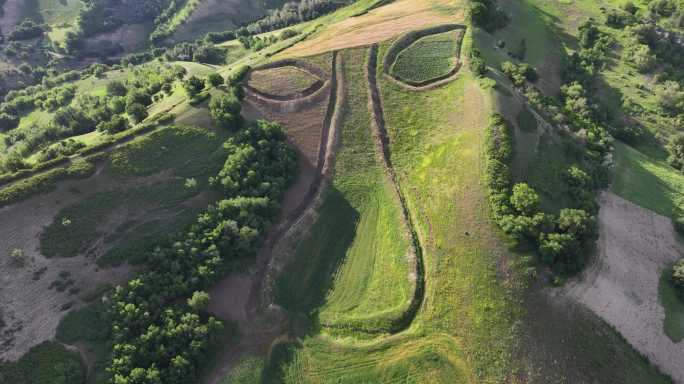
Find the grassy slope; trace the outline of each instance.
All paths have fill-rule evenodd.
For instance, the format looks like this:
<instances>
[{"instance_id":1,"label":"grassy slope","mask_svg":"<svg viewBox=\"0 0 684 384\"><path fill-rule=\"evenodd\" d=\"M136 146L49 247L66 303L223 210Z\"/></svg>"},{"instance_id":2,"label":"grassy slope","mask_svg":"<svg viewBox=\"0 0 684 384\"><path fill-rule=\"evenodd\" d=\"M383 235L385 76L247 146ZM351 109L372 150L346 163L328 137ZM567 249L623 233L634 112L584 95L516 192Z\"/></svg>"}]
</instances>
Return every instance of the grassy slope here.
<instances>
[{"instance_id":1,"label":"grassy slope","mask_svg":"<svg viewBox=\"0 0 684 384\"><path fill-rule=\"evenodd\" d=\"M615 165L612 189L618 195L662 215L670 216L675 205L680 204L684 190L684 175L671 167L663 160L651 157L623 143L616 143Z\"/></svg>"},{"instance_id":2,"label":"grassy slope","mask_svg":"<svg viewBox=\"0 0 684 384\"><path fill-rule=\"evenodd\" d=\"M395 62L392 67L392 73L400 78L416 82L421 82L430 80L447 74L454 68L458 45L456 39L459 32L450 31L444 33L427 36L420 39L399 54Z\"/></svg>"},{"instance_id":3,"label":"grassy slope","mask_svg":"<svg viewBox=\"0 0 684 384\"><path fill-rule=\"evenodd\" d=\"M381 82L394 163L425 249L426 287L426 300L416 322L416 329L427 334L448 334L461 347L471 371L483 382L500 382L509 372L509 354L513 335L511 326L519 312L515 300L516 287L519 283L515 268L511 268L509 278L502 282L497 279L497 264L505 259L503 248L490 221L481 183L483 160L482 146L484 130L492 105L487 91L483 91L467 71L457 81L437 90L421 93L408 92L385 80ZM388 48L386 43L381 52Z\"/></svg>"},{"instance_id":4,"label":"grassy slope","mask_svg":"<svg viewBox=\"0 0 684 384\"><path fill-rule=\"evenodd\" d=\"M286 308L305 314L317 309L319 323L339 329L358 327L366 329L386 332L392 322L405 311L412 295L407 259L408 241L400 221L400 211L387 183L370 134L367 92L363 82L363 73L357 64L364 61L364 50L357 50L347 56L346 76L350 85L341 137L341 147L336 164L334 181L321 209L319 219L311 230L311 235L299 246L294 262L284 274L280 282L280 297Z\"/></svg>"},{"instance_id":5,"label":"grassy slope","mask_svg":"<svg viewBox=\"0 0 684 384\"><path fill-rule=\"evenodd\" d=\"M675 343L681 342L684 338L684 304L676 289L670 281L670 277L672 273L672 267L668 267L662 274L659 285L659 297L661 305L665 308L664 328L665 334Z\"/></svg>"},{"instance_id":6,"label":"grassy slope","mask_svg":"<svg viewBox=\"0 0 684 384\"><path fill-rule=\"evenodd\" d=\"M662 159L663 149L657 144L649 140L643 140L638 151L622 143L616 144L616 162L612 190L622 197L644 207L667 216L671 215L673 207L681 197L681 187L684 177L665 163ZM595 93L609 110L619 118L630 118L635 123L641 125L652 135L668 137L675 129L673 122L660 114L657 107L655 97L650 90L638 89L645 85L649 87L652 82L649 76L641 74L621 60L618 52L616 57L609 57L608 64L602 72ZM625 2L620 0L581 0L570 2L559 0L526 0L547 23L567 51L576 50L577 27L590 17L594 17L601 25L605 19L601 12L600 7L615 8ZM623 99L643 108L643 114L627 113L621 104ZM603 26L602 30L612 35L620 43L624 42L620 31Z\"/></svg>"},{"instance_id":7,"label":"grassy slope","mask_svg":"<svg viewBox=\"0 0 684 384\"><path fill-rule=\"evenodd\" d=\"M504 253L489 220L481 184L482 137L492 103L486 93L470 75L466 74L457 81L441 89L424 93L407 92L388 82L381 81L395 164L401 181L401 186L418 227L419 236L426 249L426 301L409 331L391 337L363 344L330 339L322 336L306 338L285 367L286 382L424 382L447 383L476 382L498 383L509 375L512 340L512 325L520 312L508 290L516 291L517 283L514 277L503 283L498 282L496 266ZM516 276L515 268L510 268L511 275Z\"/></svg>"},{"instance_id":8,"label":"grassy slope","mask_svg":"<svg viewBox=\"0 0 684 384\"><path fill-rule=\"evenodd\" d=\"M222 144L226 136L202 129L168 127L137 140L113 152L104 172L121 179L122 185L120 189L89 196L78 202L62 209L41 236L41 252L48 257L72 257L87 251L102 239L107 251L99 262L103 264L120 263L135 256L151 244L158 242L177 228L189 225L195 218L197 211L183 204L208 188L208 177L215 174L221 166L224 159ZM161 172L169 174L153 184L133 187L125 186L124 182L132 177L154 175ZM196 188L188 188L184 186L186 178L195 178L198 183ZM203 153L207 156L197 158L196 153ZM122 213L127 220L121 222Z\"/></svg>"}]
</instances>

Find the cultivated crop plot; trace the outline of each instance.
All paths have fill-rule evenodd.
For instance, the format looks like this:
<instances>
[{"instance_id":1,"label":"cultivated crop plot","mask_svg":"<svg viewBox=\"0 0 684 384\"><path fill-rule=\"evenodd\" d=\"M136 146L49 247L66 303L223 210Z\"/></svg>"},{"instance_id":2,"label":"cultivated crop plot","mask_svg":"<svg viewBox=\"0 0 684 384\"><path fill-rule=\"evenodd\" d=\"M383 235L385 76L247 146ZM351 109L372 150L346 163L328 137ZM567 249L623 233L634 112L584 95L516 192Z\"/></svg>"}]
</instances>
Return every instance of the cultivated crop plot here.
<instances>
[{"instance_id":1,"label":"cultivated crop plot","mask_svg":"<svg viewBox=\"0 0 684 384\"><path fill-rule=\"evenodd\" d=\"M684 0L0 0L0 384L404 384L684 384Z\"/></svg>"},{"instance_id":2,"label":"cultivated crop plot","mask_svg":"<svg viewBox=\"0 0 684 384\"><path fill-rule=\"evenodd\" d=\"M392 74L397 77L406 81L416 83L421 83L439 78L449 74L455 67L458 60L457 56L460 48L459 43L460 32L452 32L454 31L423 37L415 42L399 54L392 68Z\"/></svg>"}]
</instances>

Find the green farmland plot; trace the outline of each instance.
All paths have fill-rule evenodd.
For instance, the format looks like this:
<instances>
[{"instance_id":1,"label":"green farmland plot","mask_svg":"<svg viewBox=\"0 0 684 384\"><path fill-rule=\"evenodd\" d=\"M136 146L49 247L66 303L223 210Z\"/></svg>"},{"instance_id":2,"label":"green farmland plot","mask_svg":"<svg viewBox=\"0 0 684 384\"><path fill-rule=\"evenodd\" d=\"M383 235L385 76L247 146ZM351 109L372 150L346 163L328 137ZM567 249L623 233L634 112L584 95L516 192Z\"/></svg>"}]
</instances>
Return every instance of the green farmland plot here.
<instances>
[{"instance_id":1,"label":"green farmland plot","mask_svg":"<svg viewBox=\"0 0 684 384\"><path fill-rule=\"evenodd\" d=\"M413 83L420 83L432 80L447 75L453 70L458 58L457 57L459 49L459 40L460 31L451 31L423 37L415 42L399 54L395 62L392 67L392 74L401 79L409 81Z\"/></svg>"}]
</instances>

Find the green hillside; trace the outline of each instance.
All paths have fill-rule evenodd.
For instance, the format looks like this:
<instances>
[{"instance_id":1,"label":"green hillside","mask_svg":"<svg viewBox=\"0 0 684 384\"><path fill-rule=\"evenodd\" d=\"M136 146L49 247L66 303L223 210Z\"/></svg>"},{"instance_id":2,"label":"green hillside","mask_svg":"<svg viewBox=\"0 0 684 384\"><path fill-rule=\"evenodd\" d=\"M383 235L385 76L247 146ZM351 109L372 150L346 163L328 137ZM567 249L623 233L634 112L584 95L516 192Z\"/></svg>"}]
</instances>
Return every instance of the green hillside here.
<instances>
[{"instance_id":1,"label":"green hillside","mask_svg":"<svg viewBox=\"0 0 684 384\"><path fill-rule=\"evenodd\" d=\"M246 2L242 0L36 0L17 3L7 0L0 21L6 45L0 54L8 69L0 88L0 269L4 277L0 300L0 382L47 384L278 383L588 383L663 384L684 380L680 364L684 278L680 232L684 229L684 65L684 3L680 0L634 1L610 0L319 0Z\"/></svg>"}]
</instances>

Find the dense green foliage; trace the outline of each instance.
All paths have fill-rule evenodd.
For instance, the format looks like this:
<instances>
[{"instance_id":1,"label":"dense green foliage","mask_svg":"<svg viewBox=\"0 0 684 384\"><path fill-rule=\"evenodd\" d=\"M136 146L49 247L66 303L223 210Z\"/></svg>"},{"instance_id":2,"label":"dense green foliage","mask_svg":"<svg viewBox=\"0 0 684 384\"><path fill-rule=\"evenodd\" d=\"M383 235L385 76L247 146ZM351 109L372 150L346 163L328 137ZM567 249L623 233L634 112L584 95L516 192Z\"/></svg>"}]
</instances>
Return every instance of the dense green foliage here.
<instances>
[{"instance_id":1,"label":"dense green foliage","mask_svg":"<svg viewBox=\"0 0 684 384\"><path fill-rule=\"evenodd\" d=\"M571 186L571 195L577 195L576 208L562 209L557 217L540 210L540 198L535 190L523 182L512 186L509 164L512 159L512 136L507 122L500 115L494 115L489 126L486 139L486 151L487 155L486 172L490 203L496 220L503 230L517 240L529 242L537 248L545 264L555 268L558 273L570 273L578 271L585 263L587 255L598 236L594 214L598 209L592 204L593 198L591 191L593 186L588 175L578 168L572 167L566 172Z\"/></svg>"},{"instance_id":2,"label":"dense green foliage","mask_svg":"<svg viewBox=\"0 0 684 384\"><path fill-rule=\"evenodd\" d=\"M491 32L506 25L508 23L509 19L503 10L498 7L496 0L479 0L475 1L470 1L469 16L474 24L483 28L486 30Z\"/></svg>"},{"instance_id":3,"label":"dense green foliage","mask_svg":"<svg viewBox=\"0 0 684 384\"><path fill-rule=\"evenodd\" d=\"M212 97L209 106L210 113L214 122L215 122L222 127L230 130L234 130L240 125L242 118L240 114L241 110L241 100L232 91L230 93Z\"/></svg>"},{"instance_id":4,"label":"dense green foliage","mask_svg":"<svg viewBox=\"0 0 684 384\"><path fill-rule=\"evenodd\" d=\"M260 122L247 127L225 144L230 155L215 182L224 192L225 199L210 207L182 237L145 255L147 269L124 287L118 287L111 297L112 309L113 359L109 370L115 383L155 382L180 383L196 381L198 370L205 358L212 336L222 328L221 322L205 314L195 300L178 304L178 298L205 296L200 292L207 289L223 274L230 263L247 260L255 254L261 236L277 212L277 204L296 168L295 154L287 145L281 126L265 122Z\"/></svg>"},{"instance_id":5,"label":"dense green foliage","mask_svg":"<svg viewBox=\"0 0 684 384\"><path fill-rule=\"evenodd\" d=\"M0 123L10 128L4 138L5 145L10 148L0 159L0 174L14 172L31 167L23 159L39 151L38 160L42 162L73 154L78 148L72 145L60 144L52 145L62 139L97 131L107 134L113 134L127 130L133 125L141 122L148 116L147 107L153 102L153 97L158 100L166 95L161 89L170 87L182 75L178 66L167 64L152 64L136 68L126 80L114 80L108 83L104 95L84 92L75 97L77 90L76 86L71 84L52 88L48 85L19 92L10 92L0 106ZM31 124L19 124L19 117L28 119L28 112L37 113L35 108L39 108L46 118Z\"/></svg>"},{"instance_id":6,"label":"dense green foliage","mask_svg":"<svg viewBox=\"0 0 684 384\"><path fill-rule=\"evenodd\" d=\"M86 384L86 370L78 353L70 351L60 344L51 342L45 342L34 347L17 362L0 362L0 382L5 383L57 384Z\"/></svg>"}]
</instances>

